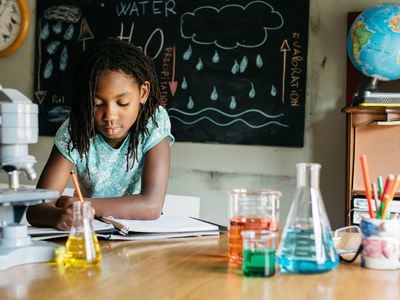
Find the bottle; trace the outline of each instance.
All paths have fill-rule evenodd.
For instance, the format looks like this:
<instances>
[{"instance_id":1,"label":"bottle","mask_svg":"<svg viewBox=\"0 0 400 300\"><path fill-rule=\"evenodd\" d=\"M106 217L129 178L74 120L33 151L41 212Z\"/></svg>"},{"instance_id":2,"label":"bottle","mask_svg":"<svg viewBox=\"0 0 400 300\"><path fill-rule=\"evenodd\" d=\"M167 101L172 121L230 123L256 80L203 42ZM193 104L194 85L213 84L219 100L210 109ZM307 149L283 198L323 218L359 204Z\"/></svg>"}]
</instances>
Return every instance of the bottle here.
<instances>
[{"instance_id":1,"label":"bottle","mask_svg":"<svg viewBox=\"0 0 400 300\"><path fill-rule=\"evenodd\" d=\"M73 224L66 245L64 264L68 266L81 266L97 264L102 258L99 243L91 222L91 206L90 202L75 202L73 205Z\"/></svg>"},{"instance_id":2,"label":"bottle","mask_svg":"<svg viewBox=\"0 0 400 300\"><path fill-rule=\"evenodd\" d=\"M283 232L277 255L278 259L278 264L282 272L295 273L319 273L328 271L334 269L339 263L339 259L334 246L331 229L320 191L319 184L320 171L321 165L314 163L300 163L296 165L297 171L297 187L296 191Z\"/></svg>"}]
</instances>

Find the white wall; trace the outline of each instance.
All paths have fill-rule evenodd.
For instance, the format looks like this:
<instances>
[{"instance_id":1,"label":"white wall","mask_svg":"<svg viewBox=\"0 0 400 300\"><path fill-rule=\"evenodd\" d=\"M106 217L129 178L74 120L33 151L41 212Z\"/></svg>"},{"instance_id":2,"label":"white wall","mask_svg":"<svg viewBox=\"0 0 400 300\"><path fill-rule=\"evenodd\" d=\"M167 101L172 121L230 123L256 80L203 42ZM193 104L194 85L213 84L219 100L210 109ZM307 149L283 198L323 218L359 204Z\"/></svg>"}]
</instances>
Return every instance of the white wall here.
<instances>
[{"instance_id":1,"label":"white wall","mask_svg":"<svg viewBox=\"0 0 400 300\"><path fill-rule=\"evenodd\" d=\"M288 211L295 187L295 163L303 161L321 163L321 190L333 229L344 224L345 164L345 115L339 111L345 106L346 46L346 16L348 11L360 11L379 3L388 1L356 0L310 0L310 16L305 135L305 146L301 148L185 143L175 143L172 148L172 166L168 193L192 195L201 197L200 217L223 224L227 224L227 199L226 190L235 187L271 188L281 190L283 194L281 201L281 213L282 227ZM6 58L0 58L0 84L6 87L19 89L30 97L33 93L33 74L34 64L35 0L28 0L32 18L29 36L21 48L17 52ZM52 137L40 137L38 144L30 146L30 151L38 160L36 171L41 171L51 150ZM2 174L0 179L3 183L7 178Z\"/></svg>"}]
</instances>

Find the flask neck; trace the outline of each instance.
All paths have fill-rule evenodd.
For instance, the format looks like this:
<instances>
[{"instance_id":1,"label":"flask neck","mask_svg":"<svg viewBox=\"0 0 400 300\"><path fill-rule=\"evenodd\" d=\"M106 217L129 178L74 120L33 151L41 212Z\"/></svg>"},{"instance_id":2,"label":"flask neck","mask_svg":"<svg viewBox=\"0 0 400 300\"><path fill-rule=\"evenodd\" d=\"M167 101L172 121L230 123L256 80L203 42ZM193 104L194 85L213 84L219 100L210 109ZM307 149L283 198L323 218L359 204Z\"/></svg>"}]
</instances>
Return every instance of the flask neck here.
<instances>
[{"instance_id":1,"label":"flask neck","mask_svg":"<svg viewBox=\"0 0 400 300\"><path fill-rule=\"evenodd\" d=\"M81 203L76 201L73 205L73 223L72 227L79 228L79 227L83 227L85 223L90 220L91 208L90 202L85 202Z\"/></svg>"},{"instance_id":2,"label":"flask neck","mask_svg":"<svg viewBox=\"0 0 400 300\"><path fill-rule=\"evenodd\" d=\"M319 189L320 173L320 168L321 168L320 164L312 163L300 163L296 165L297 169L297 187L300 188L310 188Z\"/></svg>"}]
</instances>

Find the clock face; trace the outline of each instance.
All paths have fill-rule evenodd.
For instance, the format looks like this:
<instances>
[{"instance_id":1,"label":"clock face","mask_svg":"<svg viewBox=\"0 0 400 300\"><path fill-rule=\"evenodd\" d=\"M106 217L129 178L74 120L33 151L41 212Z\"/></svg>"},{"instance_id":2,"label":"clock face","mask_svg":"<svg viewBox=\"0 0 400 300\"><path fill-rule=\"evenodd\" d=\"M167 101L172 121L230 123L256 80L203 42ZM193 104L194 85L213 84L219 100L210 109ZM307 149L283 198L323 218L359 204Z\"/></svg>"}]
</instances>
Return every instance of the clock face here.
<instances>
[{"instance_id":1,"label":"clock face","mask_svg":"<svg viewBox=\"0 0 400 300\"><path fill-rule=\"evenodd\" d=\"M22 15L21 8L17 0L0 0L0 51L5 49L11 46L15 41L17 39L21 29L22 19Z\"/></svg>"}]
</instances>

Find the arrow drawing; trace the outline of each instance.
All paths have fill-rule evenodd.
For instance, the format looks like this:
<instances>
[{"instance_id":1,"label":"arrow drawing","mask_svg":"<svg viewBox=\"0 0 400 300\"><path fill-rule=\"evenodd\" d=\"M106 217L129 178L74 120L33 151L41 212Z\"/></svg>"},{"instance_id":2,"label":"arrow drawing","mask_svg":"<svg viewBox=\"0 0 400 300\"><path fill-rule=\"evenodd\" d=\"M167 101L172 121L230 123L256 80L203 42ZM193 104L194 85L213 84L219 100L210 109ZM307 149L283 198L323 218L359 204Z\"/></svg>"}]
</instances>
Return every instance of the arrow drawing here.
<instances>
[{"instance_id":1,"label":"arrow drawing","mask_svg":"<svg viewBox=\"0 0 400 300\"><path fill-rule=\"evenodd\" d=\"M173 48L173 55L172 72L172 79L169 83L170 88L171 92L171 95L174 96L178 83L179 82L175 81L175 45Z\"/></svg>"},{"instance_id":2,"label":"arrow drawing","mask_svg":"<svg viewBox=\"0 0 400 300\"><path fill-rule=\"evenodd\" d=\"M287 39L285 39L282 44L280 48L280 51L283 52L283 67L282 84L282 103L286 102L285 101L285 86L286 68L286 52L291 50L288 44Z\"/></svg>"}]
</instances>

